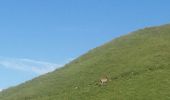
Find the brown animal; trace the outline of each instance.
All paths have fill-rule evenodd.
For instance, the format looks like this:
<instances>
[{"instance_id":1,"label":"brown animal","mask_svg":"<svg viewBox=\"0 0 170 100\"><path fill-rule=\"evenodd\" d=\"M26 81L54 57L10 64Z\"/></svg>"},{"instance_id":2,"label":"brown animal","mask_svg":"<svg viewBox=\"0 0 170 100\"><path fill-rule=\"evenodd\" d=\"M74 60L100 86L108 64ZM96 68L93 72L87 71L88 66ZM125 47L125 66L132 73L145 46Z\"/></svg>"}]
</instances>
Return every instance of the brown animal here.
<instances>
[{"instance_id":1,"label":"brown animal","mask_svg":"<svg viewBox=\"0 0 170 100\"><path fill-rule=\"evenodd\" d=\"M102 77L100 80L100 84L103 85L107 83L108 81L108 77L106 76L107 77Z\"/></svg>"}]
</instances>

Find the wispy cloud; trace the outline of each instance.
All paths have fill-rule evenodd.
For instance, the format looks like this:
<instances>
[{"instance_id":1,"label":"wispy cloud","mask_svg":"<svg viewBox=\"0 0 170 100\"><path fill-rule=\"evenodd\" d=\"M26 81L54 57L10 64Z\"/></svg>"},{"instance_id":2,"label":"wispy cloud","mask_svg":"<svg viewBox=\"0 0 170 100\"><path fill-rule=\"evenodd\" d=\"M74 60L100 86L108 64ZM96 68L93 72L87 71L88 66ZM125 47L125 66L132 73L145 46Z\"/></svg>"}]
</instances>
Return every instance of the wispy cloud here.
<instances>
[{"instance_id":1,"label":"wispy cloud","mask_svg":"<svg viewBox=\"0 0 170 100\"><path fill-rule=\"evenodd\" d=\"M39 75L44 74L48 72L50 72L56 69L57 68L64 66L62 64L58 64L47 62L34 60L30 59L22 58L21 59L15 58L10 58L0 57L0 66L10 69L12 69L22 71L35 73Z\"/></svg>"}]
</instances>

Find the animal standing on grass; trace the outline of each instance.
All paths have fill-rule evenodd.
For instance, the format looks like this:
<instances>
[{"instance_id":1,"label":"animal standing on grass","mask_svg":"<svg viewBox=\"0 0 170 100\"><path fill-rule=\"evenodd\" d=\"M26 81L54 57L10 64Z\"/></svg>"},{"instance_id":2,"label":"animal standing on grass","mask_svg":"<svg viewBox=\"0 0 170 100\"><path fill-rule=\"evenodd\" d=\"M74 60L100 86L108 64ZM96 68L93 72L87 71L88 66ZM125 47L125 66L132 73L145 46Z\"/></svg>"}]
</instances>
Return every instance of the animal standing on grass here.
<instances>
[{"instance_id":1,"label":"animal standing on grass","mask_svg":"<svg viewBox=\"0 0 170 100\"><path fill-rule=\"evenodd\" d=\"M105 77L100 78L100 85L105 85L108 81L108 77L107 76Z\"/></svg>"}]
</instances>

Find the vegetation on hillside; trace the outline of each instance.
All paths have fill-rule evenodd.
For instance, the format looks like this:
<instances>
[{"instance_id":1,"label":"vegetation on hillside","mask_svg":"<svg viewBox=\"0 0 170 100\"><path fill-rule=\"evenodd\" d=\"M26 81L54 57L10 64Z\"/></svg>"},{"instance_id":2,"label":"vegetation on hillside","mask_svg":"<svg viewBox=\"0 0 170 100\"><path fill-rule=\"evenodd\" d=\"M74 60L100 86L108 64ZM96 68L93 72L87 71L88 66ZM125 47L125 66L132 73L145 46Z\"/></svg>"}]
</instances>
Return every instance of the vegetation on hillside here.
<instances>
[{"instance_id":1,"label":"vegetation on hillside","mask_svg":"<svg viewBox=\"0 0 170 100\"><path fill-rule=\"evenodd\" d=\"M142 29L121 37L117 38L112 41L94 49L85 54L68 64L64 67L59 69L55 71L39 77L27 82L20 85L16 87L10 88L0 93L0 100L170 100L170 62L170 25L166 25L162 26ZM109 80L104 86L99 84L100 77L107 76Z\"/></svg>"}]
</instances>

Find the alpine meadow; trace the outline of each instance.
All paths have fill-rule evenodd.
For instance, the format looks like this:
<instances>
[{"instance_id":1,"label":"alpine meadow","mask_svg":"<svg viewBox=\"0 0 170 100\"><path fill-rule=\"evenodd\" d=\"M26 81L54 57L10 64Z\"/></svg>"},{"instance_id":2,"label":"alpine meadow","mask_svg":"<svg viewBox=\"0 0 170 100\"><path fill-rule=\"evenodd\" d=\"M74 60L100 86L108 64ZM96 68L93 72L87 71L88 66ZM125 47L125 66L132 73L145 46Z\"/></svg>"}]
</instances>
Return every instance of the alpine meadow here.
<instances>
[{"instance_id":1,"label":"alpine meadow","mask_svg":"<svg viewBox=\"0 0 170 100\"><path fill-rule=\"evenodd\" d=\"M0 100L170 100L170 52L170 25L167 25L145 28L128 34L115 39L99 47L97 47L89 51L85 54L79 57L71 62L67 64L63 67L54 71L41 76L14 87L9 88L0 92ZM100 79L104 77L108 77L105 79Z\"/></svg>"}]
</instances>

